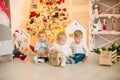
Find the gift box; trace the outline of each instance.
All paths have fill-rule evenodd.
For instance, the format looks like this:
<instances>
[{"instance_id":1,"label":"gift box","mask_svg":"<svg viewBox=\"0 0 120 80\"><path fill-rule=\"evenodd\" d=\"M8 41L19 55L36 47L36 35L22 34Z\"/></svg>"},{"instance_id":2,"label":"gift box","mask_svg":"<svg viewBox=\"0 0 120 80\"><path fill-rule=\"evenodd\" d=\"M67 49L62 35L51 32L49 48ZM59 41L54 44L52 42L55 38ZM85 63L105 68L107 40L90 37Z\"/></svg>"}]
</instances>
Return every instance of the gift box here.
<instances>
[{"instance_id":1,"label":"gift box","mask_svg":"<svg viewBox=\"0 0 120 80\"><path fill-rule=\"evenodd\" d=\"M99 60L99 64L102 65L110 65L111 66L113 62L116 62L117 60L117 51L115 50L116 51L111 52L113 51L101 51Z\"/></svg>"},{"instance_id":2,"label":"gift box","mask_svg":"<svg viewBox=\"0 0 120 80\"><path fill-rule=\"evenodd\" d=\"M49 59L49 63L54 66L60 66L62 59L62 53L61 53L57 51L51 51L50 54Z\"/></svg>"}]
</instances>

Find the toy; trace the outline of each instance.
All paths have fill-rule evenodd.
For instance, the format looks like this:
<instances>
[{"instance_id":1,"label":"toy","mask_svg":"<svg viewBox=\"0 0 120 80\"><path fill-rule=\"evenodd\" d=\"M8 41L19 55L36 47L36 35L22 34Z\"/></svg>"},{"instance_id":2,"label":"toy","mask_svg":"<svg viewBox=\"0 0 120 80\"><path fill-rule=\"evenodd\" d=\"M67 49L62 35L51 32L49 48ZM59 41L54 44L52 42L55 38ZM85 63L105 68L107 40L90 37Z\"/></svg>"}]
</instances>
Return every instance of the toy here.
<instances>
[{"instance_id":1,"label":"toy","mask_svg":"<svg viewBox=\"0 0 120 80\"><path fill-rule=\"evenodd\" d=\"M106 30L107 24L107 22L105 18L103 21L103 27L102 25L103 30Z\"/></svg>"},{"instance_id":2,"label":"toy","mask_svg":"<svg viewBox=\"0 0 120 80\"><path fill-rule=\"evenodd\" d=\"M117 60L117 53L116 52L118 51L114 50L116 51L111 52L113 51L101 51L99 60L99 64L102 65L110 65L111 67L112 63L112 62L116 62Z\"/></svg>"},{"instance_id":3,"label":"toy","mask_svg":"<svg viewBox=\"0 0 120 80\"><path fill-rule=\"evenodd\" d=\"M94 49L94 52L98 54L100 54L99 63L101 65L110 65L111 67L112 63L118 62L117 61L119 49L118 51L119 47L119 45L112 44L111 47L108 48L104 47L100 48L102 49L98 48Z\"/></svg>"},{"instance_id":4,"label":"toy","mask_svg":"<svg viewBox=\"0 0 120 80\"><path fill-rule=\"evenodd\" d=\"M112 30L115 30L115 20L116 19L112 18Z\"/></svg>"},{"instance_id":5,"label":"toy","mask_svg":"<svg viewBox=\"0 0 120 80\"><path fill-rule=\"evenodd\" d=\"M93 28L93 32L97 32L102 30L102 24L100 19L98 19L98 22L93 24L94 25Z\"/></svg>"},{"instance_id":6,"label":"toy","mask_svg":"<svg viewBox=\"0 0 120 80\"><path fill-rule=\"evenodd\" d=\"M94 6L94 14L96 15L100 14L100 10L98 5L96 3Z\"/></svg>"},{"instance_id":7,"label":"toy","mask_svg":"<svg viewBox=\"0 0 120 80\"><path fill-rule=\"evenodd\" d=\"M13 52L13 56L14 54L13 59L16 58L20 58L22 60L26 60L27 56L28 55L25 55L18 50L20 49L14 49Z\"/></svg>"},{"instance_id":8,"label":"toy","mask_svg":"<svg viewBox=\"0 0 120 80\"><path fill-rule=\"evenodd\" d=\"M62 53L61 53L56 50L53 50L49 52L50 54L49 59L50 57L49 62L50 64L54 66L60 66L62 59Z\"/></svg>"},{"instance_id":9,"label":"toy","mask_svg":"<svg viewBox=\"0 0 120 80\"><path fill-rule=\"evenodd\" d=\"M20 58L21 60L25 60L27 57L28 56L23 53L22 41L20 39L20 34L18 30L17 29L13 35L13 43L14 47L13 54L13 56L14 54L13 59L16 58Z\"/></svg>"}]
</instances>

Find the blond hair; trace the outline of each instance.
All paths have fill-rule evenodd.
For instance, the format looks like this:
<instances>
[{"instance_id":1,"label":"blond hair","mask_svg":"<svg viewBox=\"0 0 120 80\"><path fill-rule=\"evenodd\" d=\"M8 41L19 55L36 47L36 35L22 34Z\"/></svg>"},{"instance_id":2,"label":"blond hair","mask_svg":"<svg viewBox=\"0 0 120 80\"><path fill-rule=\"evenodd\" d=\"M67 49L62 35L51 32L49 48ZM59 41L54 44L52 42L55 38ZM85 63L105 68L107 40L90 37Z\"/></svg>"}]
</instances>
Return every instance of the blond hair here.
<instances>
[{"instance_id":1,"label":"blond hair","mask_svg":"<svg viewBox=\"0 0 120 80\"><path fill-rule=\"evenodd\" d=\"M57 35L57 39L60 39L66 37L66 34L63 32L59 32Z\"/></svg>"},{"instance_id":2,"label":"blond hair","mask_svg":"<svg viewBox=\"0 0 120 80\"><path fill-rule=\"evenodd\" d=\"M43 30L42 30L38 32L38 36L41 34L45 34L46 36L46 32Z\"/></svg>"},{"instance_id":3,"label":"blond hair","mask_svg":"<svg viewBox=\"0 0 120 80\"><path fill-rule=\"evenodd\" d=\"M75 30L74 33L74 37L81 37L83 35L82 31L78 30Z\"/></svg>"}]
</instances>

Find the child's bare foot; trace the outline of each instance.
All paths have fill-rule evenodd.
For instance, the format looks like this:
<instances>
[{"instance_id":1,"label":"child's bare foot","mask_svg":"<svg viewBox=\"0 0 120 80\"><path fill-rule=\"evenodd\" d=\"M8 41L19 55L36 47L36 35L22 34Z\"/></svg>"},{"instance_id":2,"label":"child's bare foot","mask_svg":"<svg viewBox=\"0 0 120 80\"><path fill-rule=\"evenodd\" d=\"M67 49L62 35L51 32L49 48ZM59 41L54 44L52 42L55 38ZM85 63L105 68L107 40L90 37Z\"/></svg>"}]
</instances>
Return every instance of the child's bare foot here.
<instances>
[{"instance_id":1,"label":"child's bare foot","mask_svg":"<svg viewBox=\"0 0 120 80\"><path fill-rule=\"evenodd\" d=\"M82 62L86 62L88 60L84 59L83 58Z\"/></svg>"},{"instance_id":2,"label":"child's bare foot","mask_svg":"<svg viewBox=\"0 0 120 80\"><path fill-rule=\"evenodd\" d=\"M88 58L88 57L86 57L81 61L86 62Z\"/></svg>"},{"instance_id":3,"label":"child's bare foot","mask_svg":"<svg viewBox=\"0 0 120 80\"><path fill-rule=\"evenodd\" d=\"M28 56L26 56L26 59L25 57L24 61L28 61Z\"/></svg>"}]
</instances>

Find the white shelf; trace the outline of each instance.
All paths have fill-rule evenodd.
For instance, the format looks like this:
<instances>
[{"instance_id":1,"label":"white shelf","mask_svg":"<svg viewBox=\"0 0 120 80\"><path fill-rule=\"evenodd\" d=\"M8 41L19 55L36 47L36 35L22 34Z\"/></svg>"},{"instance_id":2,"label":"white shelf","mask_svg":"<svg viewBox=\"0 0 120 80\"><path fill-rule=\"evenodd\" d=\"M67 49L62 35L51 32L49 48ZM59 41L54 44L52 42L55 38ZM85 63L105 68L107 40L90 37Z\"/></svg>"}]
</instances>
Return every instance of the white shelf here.
<instances>
[{"instance_id":1,"label":"white shelf","mask_svg":"<svg viewBox=\"0 0 120 80\"><path fill-rule=\"evenodd\" d=\"M93 14L92 16L96 18L105 17L112 18L110 17L120 18L120 14L101 14L97 15Z\"/></svg>"},{"instance_id":2,"label":"white shelf","mask_svg":"<svg viewBox=\"0 0 120 80\"><path fill-rule=\"evenodd\" d=\"M109 34L116 35L120 35L120 32L114 31L101 31L97 32L91 32L91 34Z\"/></svg>"},{"instance_id":3,"label":"white shelf","mask_svg":"<svg viewBox=\"0 0 120 80\"><path fill-rule=\"evenodd\" d=\"M116 18L115 19L115 24L114 26L116 30L120 30L119 29L120 24L118 20L120 20L119 17L120 19L120 14L116 14L118 13L119 13L119 12L120 0L113 0L115 1L111 0L107 1L108 0L90 0L90 48L91 50L95 48L107 47L112 46L110 45L114 43L116 44L120 44L120 32L118 31L113 30L113 31L111 30L112 26L112 17ZM107 30L98 31L97 33L97 28L101 28L103 23L104 23L104 19L106 19L107 25ZM102 14L98 14L95 9L96 8L92 8L95 7L94 3L95 5L96 3L99 7L99 9L101 13ZM93 27L95 26L96 28ZM99 21L100 19L100 23ZM101 22L102 20L102 24ZM110 30L112 31L109 31Z\"/></svg>"}]
</instances>

